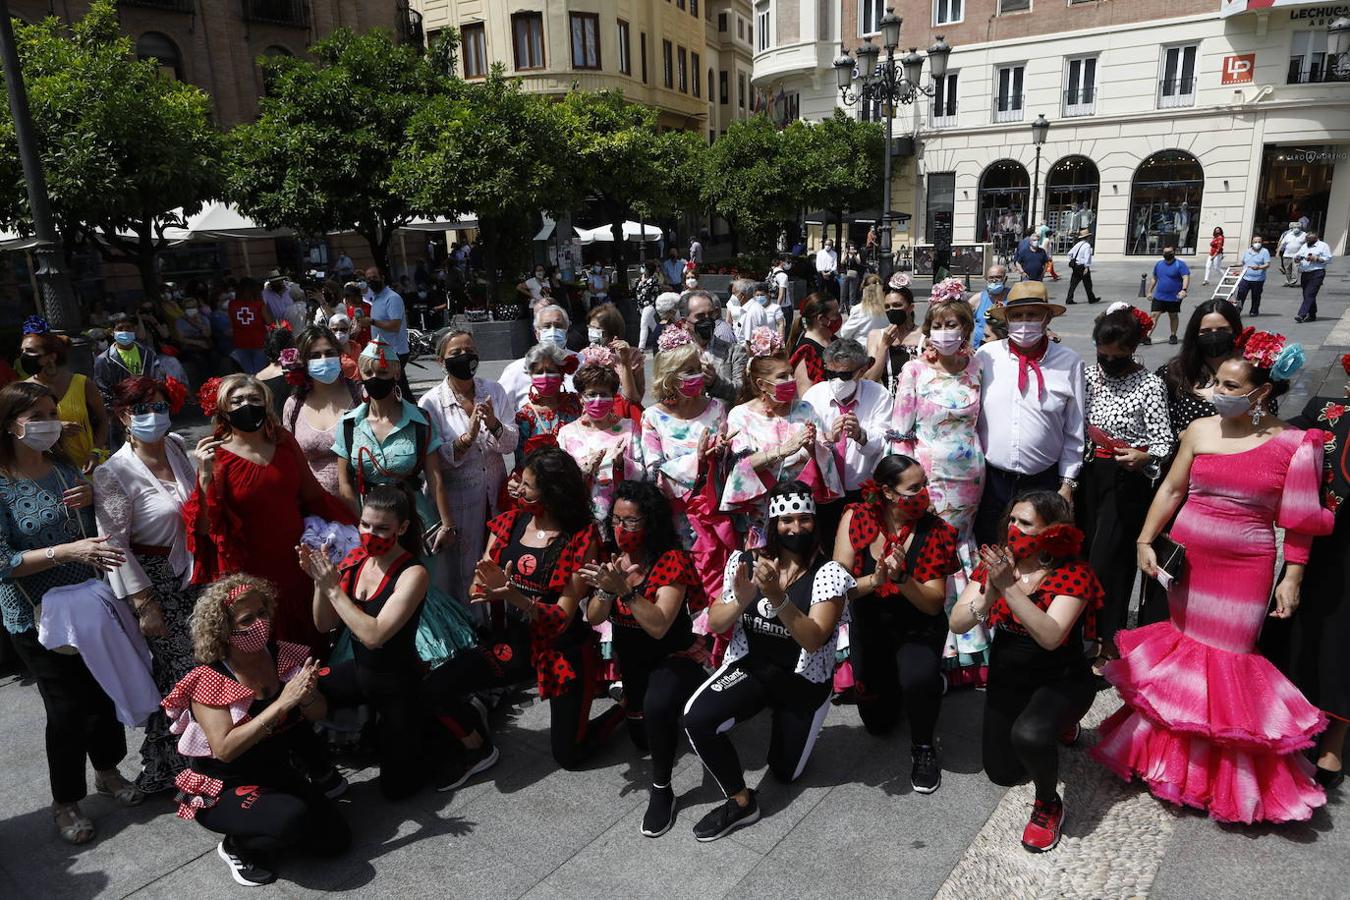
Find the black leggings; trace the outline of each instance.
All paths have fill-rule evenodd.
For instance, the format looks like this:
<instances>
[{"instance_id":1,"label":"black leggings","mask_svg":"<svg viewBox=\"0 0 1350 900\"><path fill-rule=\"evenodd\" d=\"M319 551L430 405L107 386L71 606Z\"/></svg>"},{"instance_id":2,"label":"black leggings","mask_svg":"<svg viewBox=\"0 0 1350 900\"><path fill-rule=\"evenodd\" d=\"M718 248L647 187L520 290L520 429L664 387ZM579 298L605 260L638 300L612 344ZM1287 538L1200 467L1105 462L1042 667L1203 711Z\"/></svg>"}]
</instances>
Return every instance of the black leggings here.
<instances>
[{"instance_id":1,"label":"black leggings","mask_svg":"<svg viewBox=\"0 0 1350 900\"><path fill-rule=\"evenodd\" d=\"M879 598L869 595L854 601L851 608L850 641L850 658L858 689L857 709L868 732L875 735L885 735L899 722L902 706L909 716L911 742L920 745L932 745L942 698L941 662L945 631L908 627L904 619L917 619L922 615L916 610L899 608L909 602L903 598Z\"/></svg>"},{"instance_id":2,"label":"black leggings","mask_svg":"<svg viewBox=\"0 0 1350 900\"><path fill-rule=\"evenodd\" d=\"M62 804L79 801L87 795L86 757L97 772L116 768L126 755L125 729L117 719L113 703L94 678L80 656L60 654L41 646L35 628L11 636L15 649L36 682L46 713L45 744L53 802Z\"/></svg>"},{"instance_id":3,"label":"black leggings","mask_svg":"<svg viewBox=\"0 0 1350 900\"><path fill-rule=\"evenodd\" d=\"M293 847L319 856L333 856L346 852L351 840L350 830L338 807L319 791L298 777L276 786L259 786L227 781L215 806L197 811L196 820L208 830L230 837L242 850L270 852Z\"/></svg>"},{"instance_id":4,"label":"black leggings","mask_svg":"<svg viewBox=\"0 0 1350 900\"><path fill-rule=\"evenodd\" d=\"M983 765L989 779L999 785L1010 786L1020 783L1029 776L1034 781L1036 800L1048 801L1058 798L1059 738L1086 714L1095 696L1095 689L1085 665L1063 671L1039 684L1027 671L1014 671L995 666L992 660L986 695L982 740Z\"/></svg>"},{"instance_id":5,"label":"black leggings","mask_svg":"<svg viewBox=\"0 0 1350 900\"><path fill-rule=\"evenodd\" d=\"M552 755L560 767L569 770L576 770L603 745L623 723L625 710L622 705L616 704L593 720L589 719L594 693L596 674L593 663L594 655L587 652L583 645L562 650L562 655L579 676L570 682L560 695L549 699L550 715L550 743Z\"/></svg>"},{"instance_id":6,"label":"black leggings","mask_svg":"<svg viewBox=\"0 0 1350 900\"><path fill-rule=\"evenodd\" d=\"M829 709L831 682L814 683L797 674L767 663L755 664L748 657L722 666L698 688L685 707L683 725L693 748L728 798L746 788L741 763L727 732L738 723L747 721L768 707L772 712L768 765L771 773L785 784L796 780L804 769Z\"/></svg>"},{"instance_id":7,"label":"black leggings","mask_svg":"<svg viewBox=\"0 0 1350 900\"><path fill-rule=\"evenodd\" d=\"M1078 499L1080 521L1087 538L1088 559L1101 582L1105 595L1103 608L1097 617L1099 635L1105 645L1110 645L1117 631L1125 628L1137 572L1136 540L1142 528L1152 497L1152 488L1145 474L1125 470L1110 459L1092 459L1083 468Z\"/></svg>"},{"instance_id":8,"label":"black leggings","mask_svg":"<svg viewBox=\"0 0 1350 900\"><path fill-rule=\"evenodd\" d=\"M421 674L415 668L402 673L372 671L350 659L334 666L321 682L324 695L331 705L352 706L368 702L376 712L376 743L380 789L386 799L397 800L410 796L420 790L426 768L423 756L423 739L430 717L420 695Z\"/></svg>"},{"instance_id":9,"label":"black leggings","mask_svg":"<svg viewBox=\"0 0 1350 900\"><path fill-rule=\"evenodd\" d=\"M651 774L653 785L669 785L680 737L680 717L685 705L708 675L703 667L689 657L669 656L650 669L628 664L621 658L626 712L630 735L639 750L649 750L651 757Z\"/></svg>"}]
</instances>

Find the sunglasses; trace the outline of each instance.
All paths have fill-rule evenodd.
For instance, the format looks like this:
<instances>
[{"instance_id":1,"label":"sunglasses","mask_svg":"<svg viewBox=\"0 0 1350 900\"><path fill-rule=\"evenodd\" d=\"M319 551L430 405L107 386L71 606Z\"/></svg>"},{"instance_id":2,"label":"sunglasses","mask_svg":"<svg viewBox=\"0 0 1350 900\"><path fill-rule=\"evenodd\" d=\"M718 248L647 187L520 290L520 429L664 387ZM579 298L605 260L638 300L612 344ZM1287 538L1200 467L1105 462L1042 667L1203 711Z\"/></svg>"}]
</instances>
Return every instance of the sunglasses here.
<instances>
[{"instance_id":1,"label":"sunglasses","mask_svg":"<svg viewBox=\"0 0 1350 900\"><path fill-rule=\"evenodd\" d=\"M152 413L161 414L169 412L169 404L164 401L156 401L154 402L134 404L131 408L133 415L143 415Z\"/></svg>"}]
</instances>

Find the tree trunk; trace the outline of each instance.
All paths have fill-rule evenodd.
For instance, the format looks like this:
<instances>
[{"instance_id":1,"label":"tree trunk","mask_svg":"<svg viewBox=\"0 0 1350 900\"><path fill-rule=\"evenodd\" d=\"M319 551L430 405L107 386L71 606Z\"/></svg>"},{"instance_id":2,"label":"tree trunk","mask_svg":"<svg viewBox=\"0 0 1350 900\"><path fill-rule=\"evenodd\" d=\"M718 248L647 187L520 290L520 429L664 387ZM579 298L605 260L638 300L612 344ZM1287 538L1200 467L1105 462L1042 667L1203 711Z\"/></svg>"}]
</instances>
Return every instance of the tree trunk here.
<instances>
[{"instance_id":1,"label":"tree trunk","mask_svg":"<svg viewBox=\"0 0 1350 900\"><path fill-rule=\"evenodd\" d=\"M480 218L480 228L483 251L482 255L485 279L485 293L482 305L491 310L497 302L497 243L499 239L499 230L494 222ZM472 285L466 283L466 293Z\"/></svg>"},{"instance_id":2,"label":"tree trunk","mask_svg":"<svg viewBox=\"0 0 1350 900\"><path fill-rule=\"evenodd\" d=\"M621 209L617 210L618 216L617 220L611 223L611 234L614 238L615 253L616 283L626 288L627 284L627 273L626 269L627 255L626 242L623 237L622 228L622 223L628 219L627 210Z\"/></svg>"},{"instance_id":3,"label":"tree trunk","mask_svg":"<svg viewBox=\"0 0 1350 900\"><path fill-rule=\"evenodd\" d=\"M392 273L388 253L388 248L395 229L377 225L372 229L362 230L357 228L357 233L366 240L376 266L384 277L386 285L392 285Z\"/></svg>"}]
</instances>

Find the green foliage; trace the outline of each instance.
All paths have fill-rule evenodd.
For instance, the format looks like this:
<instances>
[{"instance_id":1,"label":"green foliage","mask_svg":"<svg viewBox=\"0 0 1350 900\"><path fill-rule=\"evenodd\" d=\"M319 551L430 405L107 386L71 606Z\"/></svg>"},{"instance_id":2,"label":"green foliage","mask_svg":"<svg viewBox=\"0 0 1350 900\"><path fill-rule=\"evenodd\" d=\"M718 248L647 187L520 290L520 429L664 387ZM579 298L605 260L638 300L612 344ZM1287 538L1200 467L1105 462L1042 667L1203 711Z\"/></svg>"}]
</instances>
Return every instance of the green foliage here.
<instances>
[{"instance_id":1,"label":"green foliage","mask_svg":"<svg viewBox=\"0 0 1350 900\"><path fill-rule=\"evenodd\" d=\"M728 222L734 235L746 238L752 249L765 250L773 246L782 221L794 216L802 203L798 187L783 166L788 156L786 138L766 116L761 115L733 123L725 134L707 149L701 183L701 198L710 210Z\"/></svg>"},{"instance_id":2,"label":"green foliage","mask_svg":"<svg viewBox=\"0 0 1350 900\"><path fill-rule=\"evenodd\" d=\"M176 221L169 213L180 206L189 215L222 189L219 161L223 139L212 123L209 98L197 87L162 76L154 62L136 60L130 40L120 34L115 4L109 0L96 0L85 17L69 28L55 16L32 26L15 21L17 43L53 214L67 240L93 240L106 258L137 262L146 281L153 277L154 258L164 243L159 236L163 227ZM0 223L30 232L31 221L9 104L0 106ZM136 232L135 239L116 237L118 231Z\"/></svg>"},{"instance_id":3,"label":"green foliage","mask_svg":"<svg viewBox=\"0 0 1350 900\"><path fill-rule=\"evenodd\" d=\"M814 125L798 120L782 132L786 143L786 157L783 161L783 173L790 176L797 189L801 205L838 212L878 206L877 189L882 179L883 165L884 133L879 123L858 121L836 108L832 117Z\"/></svg>"},{"instance_id":4,"label":"green foliage","mask_svg":"<svg viewBox=\"0 0 1350 900\"><path fill-rule=\"evenodd\" d=\"M379 29L358 35L343 28L309 47L313 60L274 56L261 60L268 89L255 122L238 126L230 135L229 194L243 212L267 227L288 227L304 235L351 229L365 238L381 267L387 269L387 249L394 230L425 210L393 178L395 163L407 153L409 125L418 112L434 99L455 93L459 86L448 74L453 68L453 40L437 45L436 53L422 54L416 48L397 43L391 33Z\"/></svg>"}]
</instances>

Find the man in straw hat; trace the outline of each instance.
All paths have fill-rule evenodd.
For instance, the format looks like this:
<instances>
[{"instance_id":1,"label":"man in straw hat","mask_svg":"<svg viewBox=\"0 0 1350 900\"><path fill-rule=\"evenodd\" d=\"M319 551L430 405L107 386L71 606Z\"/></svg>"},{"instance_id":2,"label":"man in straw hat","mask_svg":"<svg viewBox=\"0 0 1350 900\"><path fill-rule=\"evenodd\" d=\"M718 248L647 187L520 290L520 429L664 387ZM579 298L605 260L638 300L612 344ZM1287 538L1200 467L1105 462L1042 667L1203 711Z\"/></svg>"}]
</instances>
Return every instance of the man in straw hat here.
<instances>
[{"instance_id":1,"label":"man in straw hat","mask_svg":"<svg viewBox=\"0 0 1350 900\"><path fill-rule=\"evenodd\" d=\"M1095 295L1090 272L1093 250L1090 240L1091 229L1083 228L1077 232L1077 240L1069 251L1068 260L1072 274L1065 303L1072 305L1076 302L1073 298L1078 285L1082 283L1087 293L1089 304L1097 304L1101 299Z\"/></svg>"},{"instance_id":2,"label":"man in straw hat","mask_svg":"<svg viewBox=\"0 0 1350 900\"><path fill-rule=\"evenodd\" d=\"M1082 464L1084 441L1084 362L1078 353L1051 339L1046 326L1052 318L1063 314L1066 307L1050 303L1044 283L1027 281L1013 286L1004 305L993 307L988 314L992 320L1007 323L1008 338L986 343L975 354L981 369L981 410L978 428L986 459L985 484L974 527L976 540L981 544L1002 543L1008 525L1002 518L1008 503L1021 491L1037 488L1057 491L1070 502Z\"/></svg>"}]
</instances>

